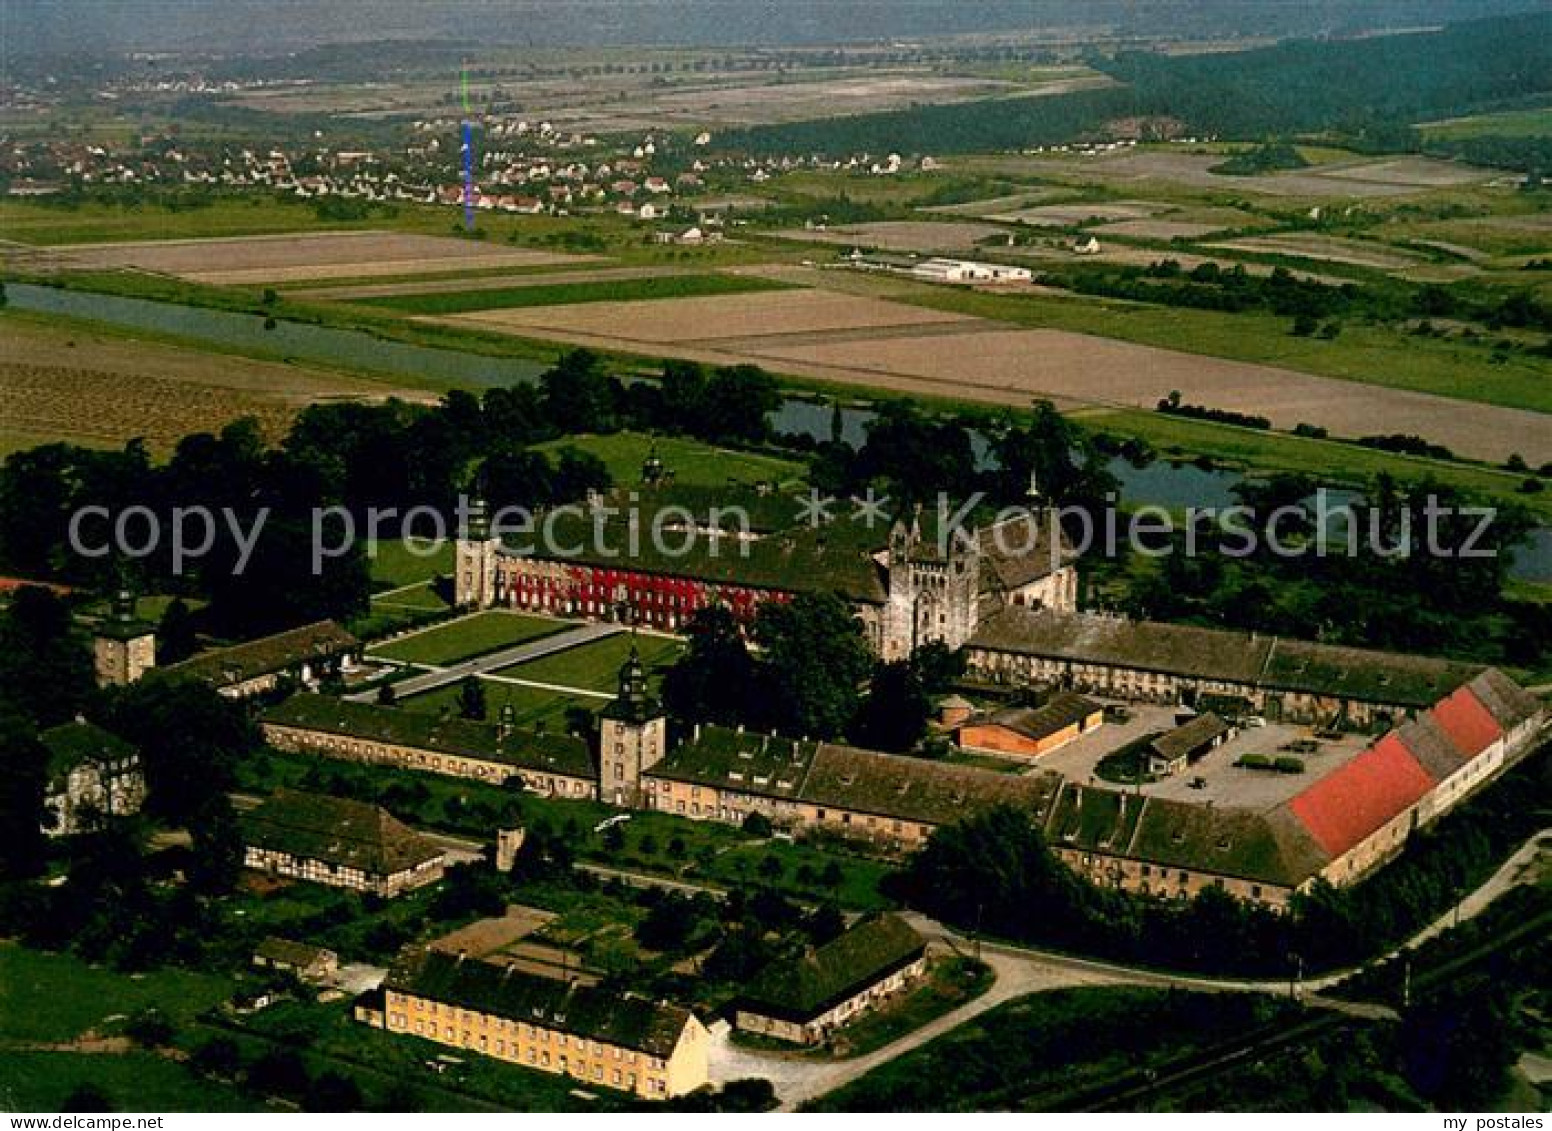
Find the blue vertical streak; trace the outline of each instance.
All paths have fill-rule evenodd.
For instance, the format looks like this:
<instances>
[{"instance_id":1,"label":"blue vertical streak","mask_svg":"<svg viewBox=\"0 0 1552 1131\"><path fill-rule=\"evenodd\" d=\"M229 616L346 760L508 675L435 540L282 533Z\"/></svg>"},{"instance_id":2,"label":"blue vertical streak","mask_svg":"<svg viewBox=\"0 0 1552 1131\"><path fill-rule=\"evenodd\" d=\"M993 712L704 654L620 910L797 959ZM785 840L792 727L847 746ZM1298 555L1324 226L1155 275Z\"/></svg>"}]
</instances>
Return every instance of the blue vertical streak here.
<instances>
[{"instance_id":1,"label":"blue vertical streak","mask_svg":"<svg viewBox=\"0 0 1552 1131\"><path fill-rule=\"evenodd\" d=\"M466 228L472 230L475 222L472 123L466 120L463 124L463 150L464 202Z\"/></svg>"}]
</instances>

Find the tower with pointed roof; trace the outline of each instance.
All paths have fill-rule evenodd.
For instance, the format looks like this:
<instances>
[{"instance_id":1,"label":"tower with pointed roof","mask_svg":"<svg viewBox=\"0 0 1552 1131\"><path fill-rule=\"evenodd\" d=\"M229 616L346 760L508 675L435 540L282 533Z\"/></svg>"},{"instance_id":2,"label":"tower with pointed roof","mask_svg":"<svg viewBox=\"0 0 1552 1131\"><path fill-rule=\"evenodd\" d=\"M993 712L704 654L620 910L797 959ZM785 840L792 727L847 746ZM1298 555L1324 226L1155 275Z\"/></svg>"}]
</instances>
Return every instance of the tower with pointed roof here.
<instances>
[{"instance_id":1,"label":"tower with pointed roof","mask_svg":"<svg viewBox=\"0 0 1552 1131\"><path fill-rule=\"evenodd\" d=\"M497 602L497 541L491 533L484 499L476 498L470 502L468 518L460 531L455 550L454 599L458 606L486 609Z\"/></svg>"},{"instance_id":2,"label":"tower with pointed roof","mask_svg":"<svg viewBox=\"0 0 1552 1131\"><path fill-rule=\"evenodd\" d=\"M134 594L123 584L113 598L109 615L100 622L94 634L94 657L96 678L99 686L121 686L135 682L156 664L155 626L137 617Z\"/></svg>"},{"instance_id":3,"label":"tower with pointed roof","mask_svg":"<svg viewBox=\"0 0 1552 1131\"><path fill-rule=\"evenodd\" d=\"M620 669L617 696L602 713L600 724L599 773L601 799L615 805L634 808L641 805L642 776L665 756L667 748L667 720L662 708L650 693L645 667L633 642L629 656Z\"/></svg>"}]
</instances>

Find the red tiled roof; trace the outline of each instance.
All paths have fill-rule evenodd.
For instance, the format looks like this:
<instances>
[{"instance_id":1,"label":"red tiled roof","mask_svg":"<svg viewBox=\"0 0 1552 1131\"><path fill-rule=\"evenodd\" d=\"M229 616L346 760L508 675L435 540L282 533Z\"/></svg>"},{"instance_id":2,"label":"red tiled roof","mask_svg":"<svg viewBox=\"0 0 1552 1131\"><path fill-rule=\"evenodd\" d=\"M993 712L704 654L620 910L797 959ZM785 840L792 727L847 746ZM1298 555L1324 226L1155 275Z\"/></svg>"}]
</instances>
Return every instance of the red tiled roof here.
<instances>
[{"instance_id":1,"label":"red tiled roof","mask_svg":"<svg viewBox=\"0 0 1552 1131\"><path fill-rule=\"evenodd\" d=\"M1325 851L1334 857L1343 855L1432 790L1435 783L1394 732L1293 799L1289 808Z\"/></svg>"},{"instance_id":2,"label":"red tiled roof","mask_svg":"<svg viewBox=\"0 0 1552 1131\"><path fill-rule=\"evenodd\" d=\"M1503 736L1501 728L1483 703L1473 694L1468 685L1459 689L1436 705L1430 713L1454 745L1468 758L1474 757Z\"/></svg>"}]
</instances>

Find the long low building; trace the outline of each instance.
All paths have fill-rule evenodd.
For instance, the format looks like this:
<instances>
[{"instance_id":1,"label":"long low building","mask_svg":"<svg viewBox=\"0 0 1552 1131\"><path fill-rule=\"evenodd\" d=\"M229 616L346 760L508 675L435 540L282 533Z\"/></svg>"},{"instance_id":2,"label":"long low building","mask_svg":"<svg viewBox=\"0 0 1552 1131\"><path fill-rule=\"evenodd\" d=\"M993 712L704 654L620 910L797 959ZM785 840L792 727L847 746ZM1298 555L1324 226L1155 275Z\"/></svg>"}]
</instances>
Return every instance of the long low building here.
<instances>
[{"instance_id":1,"label":"long low building","mask_svg":"<svg viewBox=\"0 0 1552 1131\"><path fill-rule=\"evenodd\" d=\"M530 791L585 800L597 797L597 777L588 742L575 736L519 730L511 724L507 709L498 722L451 718L313 694L298 694L267 710L261 720L267 741L277 749L441 774L499 784L518 777Z\"/></svg>"},{"instance_id":2,"label":"long low building","mask_svg":"<svg viewBox=\"0 0 1552 1131\"><path fill-rule=\"evenodd\" d=\"M969 671L980 679L1017 685L1048 684L1135 701L1171 703L1220 698L1240 700L1271 719L1383 729L1434 703L1483 670L1481 665L1309 642L1259 634L1125 619L1107 615L1007 607L981 623L966 649Z\"/></svg>"},{"instance_id":3,"label":"long low building","mask_svg":"<svg viewBox=\"0 0 1552 1131\"><path fill-rule=\"evenodd\" d=\"M383 982L382 1025L391 1032L413 1035L448 1046L577 1080L579 1085L602 1086L659 1101L693 1092L708 1082L709 1033L698 1019L683 1007L538 976L507 966L431 950L407 951Z\"/></svg>"},{"instance_id":4,"label":"long low building","mask_svg":"<svg viewBox=\"0 0 1552 1131\"><path fill-rule=\"evenodd\" d=\"M442 879L446 854L379 806L331 796L283 789L239 817L245 867L270 874L368 893L389 898Z\"/></svg>"},{"instance_id":5,"label":"long low building","mask_svg":"<svg viewBox=\"0 0 1552 1131\"><path fill-rule=\"evenodd\" d=\"M360 651L361 642L337 622L325 620L240 644L210 650L164 669L170 673L203 681L228 698L242 698L274 691L288 679L302 687L316 687L321 681L340 672L345 664Z\"/></svg>"},{"instance_id":6,"label":"long low building","mask_svg":"<svg viewBox=\"0 0 1552 1131\"><path fill-rule=\"evenodd\" d=\"M1030 812L1054 851L1074 869L1098 882L1154 895L1185 898L1213 885L1250 900L1277 906L1321 877L1339 885L1361 877L1399 850L1411 832L1437 818L1535 744L1547 715L1543 705L1493 668L1444 689L1432 703L1342 762L1332 762L1308 783L1255 803L1237 800L1222 804L1106 787L1067 778L1057 770L1020 774L719 727L699 727L671 748L660 709L647 702L637 660L622 672L621 710L610 712L608 750L600 753L615 778L629 786L620 803L689 818L737 824L758 813L783 829L829 833L892 853L917 849L938 827L999 805ZM540 756L502 728L460 724L456 745L446 737L453 724L394 708L306 701L272 710L263 723L274 741L324 756L385 761L378 746L391 747L391 763L490 781L539 772L523 768ZM582 739L567 739L564 797L601 798L600 770ZM1222 738L1209 715L1207 721L1164 749L1167 756L1211 756Z\"/></svg>"}]
</instances>

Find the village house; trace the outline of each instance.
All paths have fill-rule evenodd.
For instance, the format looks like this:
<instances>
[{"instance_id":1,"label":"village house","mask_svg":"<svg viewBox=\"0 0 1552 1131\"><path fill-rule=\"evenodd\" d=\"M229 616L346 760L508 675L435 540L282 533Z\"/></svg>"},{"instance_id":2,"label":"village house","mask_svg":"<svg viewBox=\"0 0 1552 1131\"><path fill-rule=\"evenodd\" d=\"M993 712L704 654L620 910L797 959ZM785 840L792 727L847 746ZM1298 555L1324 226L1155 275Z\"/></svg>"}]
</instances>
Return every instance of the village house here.
<instances>
[{"instance_id":1,"label":"village house","mask_svg":"<svg viewBox=\"0 0 1552 1131\"><path fill-rule=\"evenodd\" d=\"M325 983L337 975L339 967L338 955L333 951L317 946L275 936L267 936L254 951L252 962L255 968L293 975L305 983Z\"/></svg>"},{"instance_id":2,"label":"village house","mask_svg":"<svg viewBox=\"0 0 1552 1131\"><path fill-rule=\"evenodd\" d=\"M78 717L75 721L43 730L38 737L48 754L44 802L48 817L43 829L50 834L63 836L94 830L104 818L129 816L139 811L146 797L146 786L138 751L130 744L98 726Z\"/></svg>"},{"instance_id":3,"label":"village house","mask_svg":"<svg viewBox=\"0 0 1552 1131\"><path fill-rule=\"evenodd\" d=\"M387 899L440 880L444 870L444 852L377 806L327 795L282 789L252 810L239 814L245 866L260 872L378 895Z\"/></svg>"},{"instance_id":4,"label":"village house","mask_svg":"<svg viewBox=\"0 0 1552 1131\"><path fill-rule=\"evenodd\" d=\"M605 1087L661 1101L690 1093L708 1084L709 1033L688 1009L632 995L550 979L507 966L431 950L411 950L396 963L383 984L382 1025L391 1032L415 1035L451 1047L576 1080L579 1085Z\"/></svg>"},{"instance_id":5,"label":"village house","mask_svg":"<svg viewBox=\"0 0 1552 1131\"><path fill-rule=\"evenodd\" d=\"M739 1030L804 1045L823 1043L834 1031L909 989L926 972L926 940L895 914L862 919L833 940L792 959L777 961L760 972L736 999L733 1008L734 1025Z\"/></svg>"}]
</instances>

